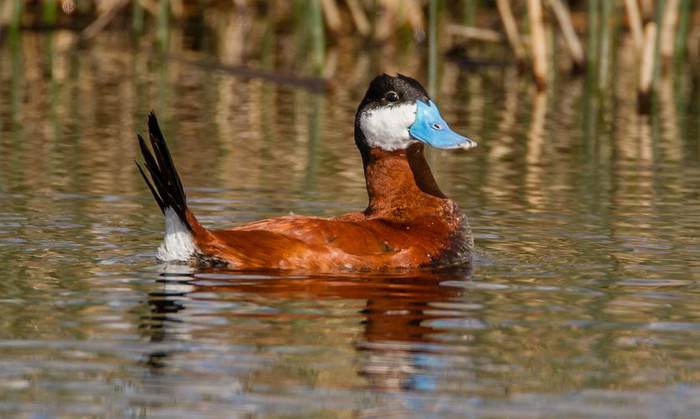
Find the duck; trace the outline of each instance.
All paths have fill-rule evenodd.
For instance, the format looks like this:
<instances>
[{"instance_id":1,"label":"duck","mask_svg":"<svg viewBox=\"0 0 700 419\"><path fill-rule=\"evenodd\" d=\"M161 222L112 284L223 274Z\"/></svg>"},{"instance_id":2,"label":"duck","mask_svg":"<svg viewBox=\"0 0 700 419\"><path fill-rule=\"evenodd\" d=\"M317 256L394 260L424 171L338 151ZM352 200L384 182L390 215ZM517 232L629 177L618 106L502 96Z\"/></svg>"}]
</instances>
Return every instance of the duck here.
<instances>
[{"instance_id":1,"label":"duck","mask_svg":"<svg viewBox=\"0 0 700 419\"><path fill-rule=\"evenodd\" d=\"M354 138L362 159L369 205L363 210L329 218L312 216L290 215L260 220L222 229L211 229L202 225L188 206L185 191L155 114L151 112L147 119L150 150L142 135L137 135L143 162L137 166L165 219L165 235L155 254L158 260L169 263L222 267L242 271L268 270L319 273L404 271L462 266L471 263L474 243L469 224L460 206L441 191L425 158L425 145L440 149L472 149L476 142L453 131L444 120L437 106L420 83L409 76L380 74L371 81L355 115Z\"/></svg>"}]
</instances>

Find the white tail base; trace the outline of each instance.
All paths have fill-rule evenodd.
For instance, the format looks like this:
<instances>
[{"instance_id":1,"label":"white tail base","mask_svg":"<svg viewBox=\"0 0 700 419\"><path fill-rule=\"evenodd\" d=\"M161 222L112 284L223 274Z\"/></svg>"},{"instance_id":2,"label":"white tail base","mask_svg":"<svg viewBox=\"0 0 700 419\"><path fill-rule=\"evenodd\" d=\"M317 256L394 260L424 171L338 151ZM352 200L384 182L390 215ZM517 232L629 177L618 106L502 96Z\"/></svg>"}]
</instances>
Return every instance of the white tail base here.
<instances>
[{"instance_id":1,"label":"white tail base","mask_svg":"<svg viewBox=\"0 0 700 419\"><path fill-rule=\"evenodd\" d=\"M163 241L157 250L156 258L164 262L188 262L196 252L196 248L192 234L184 223L180 219L177 214L171 207L165 208L165 235Z\"/></svg>"}]
</instances>

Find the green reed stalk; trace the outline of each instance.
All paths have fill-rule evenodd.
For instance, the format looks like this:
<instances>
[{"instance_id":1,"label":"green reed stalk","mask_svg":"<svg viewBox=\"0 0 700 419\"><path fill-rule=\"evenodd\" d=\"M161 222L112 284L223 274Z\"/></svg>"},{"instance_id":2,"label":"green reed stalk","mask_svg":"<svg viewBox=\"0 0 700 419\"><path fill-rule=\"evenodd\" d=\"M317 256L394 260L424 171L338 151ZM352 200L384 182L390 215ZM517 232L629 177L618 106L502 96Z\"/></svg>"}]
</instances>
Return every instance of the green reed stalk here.
<instances>
[{"instance_id":1,"label":"green reed stalk","mask_svg":"<svg viewBox=\"0 0 700 419\"><path fill-rule=\"evenodd\" d=\"M691 12L691 0L681 0L679 14L679 18L676 36L674 43L675 43L674 52L674 61L676 65L682 63L686 53L687 43L689 35L690 24L689 24Z\"/></svg>"},{"instance_id":2,"label":"green reed stalk","mask_svg":"<svg viewBox=\"0 0 700 419\"><path fill-rule=\"evenodd\" d=\"M463 9L463 24L469 26L473 26L475 22L476 13L479 1L477 0L464 0Z\"/></svg>"},{"instance_id":3,"label":"green reed stalk","mask_svg":"<svg viewBox=\"0 0 700 419\"><path fill-rule=\"evenodd\" d=\"M597 87L599 50L598 43L599 37L600 15L599 17L600 5L599 0L588 0L587 21L586 62L586 75L583 93L583 109L582 116L584 139L585 137L587 146L584 150L589 151L592 144L596 141L598 129L599 101L599 96Z\"/></svg>"},{"instance_id":4,"label":"green reed stalk","mask_svg":"<svg viewBox=\"0 0 700 419\"><path fill-rule=\"evenodd\" d=\"M598 53L599 57L598 78L598 86L600 90L604 90L607 86L610 65L611 33L611 19L613 2L605 0L603 0L601 10L601 22L599 22L599 49Z\"/></svg>"},{"instance_id":5,"label":"green reed stalk","mask_svg":"<svg viewBox=\"0 0 700 419\"><path fill-rule=\"evenodd\" d=\"M621 35L623 28L621 24L625 12L624 9L624 5L620 2L612 2L610 24L610 43L609 72L613 78L618 74L613 72L617 68L619 57L618 50L620 43Z\"/></svg>"},{"instance_id":6,"label":"green reed stalk","mask_svg":"<svg viewBox=\"0 0 700 419\"><path fill-rule=\"evenodd\" d=\"M438 0L430 0L429 10L428 37L428 86L429 93L432 95L436 95L437 77L437 61L438 57L437 32L438 10Z\"/></svg>"},{"instance_id":7,"label":"green reed stalk","mask_svg":"<svg viewBox=\"0 0 700 419\"><path fill-rule=\"evenodd\" d=\"M169 17L170 11L169 4L169 0L160 0L159 13L158 11L157 23L158 27L157 32L157 36L158 42L160 46L163 51L167 50L169 29Z\"/></svg>"},{"instance_id":8,"label":"green reed stalk","mask_svg":"<svg viewBox=\"0 0 700 419\"><path fill-rule=\"evenodd\" d=\"M21 25L22 15L22 0L14 0L12 8L12 12L10 24L9 29L11 34L14 34L18 33Z\"/></svg>"},{"instance_id":9,"label":"green reed stalk","mask_svg":"<svg viewBox=\"0 0 700 419\"><path fill-rule=\"evenodd\" d=\"M140 0L132 0L132 30L134 34L139 35L143 34L144 22L144 10L141 4Z\"/></svg>"},{"instance_id":10,"label":"green reed stalk","mask_svg":"<svg viewBox=\"0 0 700 419\"><path fill-rule=\"evenodd\" d=\"M657 0L656 4L655 19L657 23L657 27L656 38L654 44L654 69L651 84L653 90L656 88L657 82L661 72L661 55L660 51L661 41L661 34L663 31L663 27L664 13L666 4L666 0Z\"/></svg>"},{"instance_id":11,"label":"green reed stalk","mask_svg":"<svg viewBox=\"0 0 700 419\"><path fill-rule=\"evenodd\" d=\"M322 73L325 59L325 37L322 12L321 7L320 0L309 0L308 6L310 10L309 23L314 59L314 69L317 74Z\"/></svg>"},{"instance_id":12,"label":"green reed stalk","mask_svg":"<svg viewBox=\"0 0 700 419\"><path fill-rule=\"evenodd\" d=\"M599 15L600 7L599 0L589 0L588 3L587 46L587 54L588 72L591 73L596 71L598 66L599 50L599 46L598 42L599 36L600 16Z\"/></svg>"},{"instance_id":13,"label":"green reed stalk","mask_svg":"<svg viewBox=\"0 0 700 419\"><path fill-rule=\"evenodd\" d=\"M306 26L306 10L307 0L292 0L291 13L293 25L293 32L295 43L294 53L295 55L295 62L304 62L304 58L303 53L306 53L308 44L307 39L308 39Z\"/></svg>"},{"instance_id":14,"label":"green reed stalk","mask_svg":"<svg viewBox=\"0 0 700 419\"><path fill-rule=\"evenodd\" d=\"M53 25L57 22L58 9L58 5L56 0L43 0L42 5L42 23L49 25Z\"/></svg>"},{"instance_id":15,"label":"green reed stalk","mask_svg":"<svg viewBox=\"0 0 700 419\"><path fill-rule=\"evenodd\" d=\"M44 67L44 74L52 74L49 91L49 98L53 106L54 105L55 97L55 85L56 81L53 75L53 71L55 59L55 49L53 39L53 32L48 32L46 36L41 38L44 45L43 51L45 55L45 61L42 63ZM48 26L52 26L56 24L57 20L57 3L53 0L45 0L43 4L42 15L42 23Z\"/></svg>"}]
</instances>

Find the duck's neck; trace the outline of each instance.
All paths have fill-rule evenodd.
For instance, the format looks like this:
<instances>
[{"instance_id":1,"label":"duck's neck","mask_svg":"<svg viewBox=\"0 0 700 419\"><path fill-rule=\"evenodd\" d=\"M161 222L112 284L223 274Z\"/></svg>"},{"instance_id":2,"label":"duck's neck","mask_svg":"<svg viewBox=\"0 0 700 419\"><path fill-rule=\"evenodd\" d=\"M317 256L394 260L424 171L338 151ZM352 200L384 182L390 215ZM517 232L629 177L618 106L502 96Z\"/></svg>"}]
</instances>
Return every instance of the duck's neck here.
<instances>
[{"instance_id":1,"label":"duck's neck","mask_svg":"<svg viewBox=\"0 0 700 419\"><path fill-rule=\"evenodd\" d=\"M422 144L416 143L403 150L387 151L377 148L368 148L362 151L369 203L366 213L370 215L383 214L413 207L429 207L446 198L439 188L425 159Z\"/></svg>"}]
</instances>

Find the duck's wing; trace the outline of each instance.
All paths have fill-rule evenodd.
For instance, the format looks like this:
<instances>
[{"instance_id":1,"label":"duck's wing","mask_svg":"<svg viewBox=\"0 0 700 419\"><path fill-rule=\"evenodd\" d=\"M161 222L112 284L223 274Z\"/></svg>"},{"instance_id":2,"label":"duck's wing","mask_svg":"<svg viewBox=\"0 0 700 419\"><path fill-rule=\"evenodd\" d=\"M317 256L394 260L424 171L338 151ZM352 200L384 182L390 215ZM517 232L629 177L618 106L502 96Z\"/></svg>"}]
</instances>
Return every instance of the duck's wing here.
<instances>
[{"instance_id":1,"label":"duck's wing","mask_svg":"<svg viewBox=\"0 0 700 419\"><path fill-rule=\"evenodd\" d=\"M289 216L264 220L225 230L210 230L210 239L197 243L198 248L204 253L226 261L233 267L244 269L261 269L265 268L298 269L317 271L329 271L368 268L396 263L395 259L414 247L406 234L382 223L347 219L331 219L308 217Z\"/></svg>"}]
</instances>

